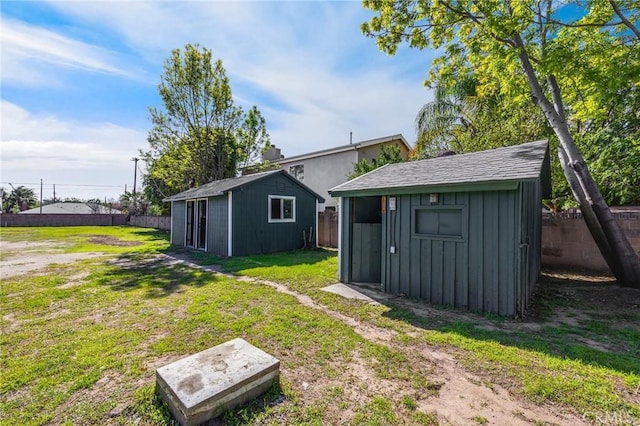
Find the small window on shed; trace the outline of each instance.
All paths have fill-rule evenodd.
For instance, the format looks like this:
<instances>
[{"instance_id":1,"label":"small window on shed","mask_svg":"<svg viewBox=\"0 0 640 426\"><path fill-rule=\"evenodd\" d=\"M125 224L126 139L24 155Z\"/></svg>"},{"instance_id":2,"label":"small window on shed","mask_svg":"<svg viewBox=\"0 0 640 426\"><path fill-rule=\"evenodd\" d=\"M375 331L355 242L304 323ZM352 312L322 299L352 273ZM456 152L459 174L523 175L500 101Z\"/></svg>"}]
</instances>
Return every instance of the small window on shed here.
<instances>
[{"instance_id":1,"label":"small window on shed","mask_svg":"<svg viewBox=\"0 0 640 426\"><path fill-rule=\"evenodd\" d=\"M414 235L417 237L431 238L430 237L450 239L459 239L463 238L463 207L457 207L445 208L437 207L425 207L414 209Z\"/></svg>"},{"instance_id":2,"label":"small window on shed","mask_svg":"<svg viewBox=\"0 0 640 426\"><path fill-rule=\"evenodd\" d=\"M295 222L295 197L287 196L269 195L268 199L269 203L269 222Z\"/></svg>"}]
</instances>

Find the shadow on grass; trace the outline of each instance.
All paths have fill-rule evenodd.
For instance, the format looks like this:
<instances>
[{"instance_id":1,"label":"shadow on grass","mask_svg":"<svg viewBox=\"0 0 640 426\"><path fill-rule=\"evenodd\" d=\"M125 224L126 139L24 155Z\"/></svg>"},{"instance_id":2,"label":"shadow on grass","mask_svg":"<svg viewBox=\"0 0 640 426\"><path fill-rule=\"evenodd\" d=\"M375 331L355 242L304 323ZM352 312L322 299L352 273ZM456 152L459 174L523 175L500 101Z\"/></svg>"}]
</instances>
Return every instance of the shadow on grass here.
<instances>
[{"instance_id":1,"label":"shadow on grass","mask_svg":"<svg viewBox=\"0 0 640 426\"><path fill-rule=\"evenodd\" d=\"M165 231L152 228L127 227L127 228L131 234L144 238L151 241L168 241L170 235L169 231Z\"/></svg>"},{"instance_id":2,"label":"shadow on grass","mask_svg":"<svg viewBox=\"0 0 640 426\"><path fill-rule=\"evenodd\" d=\"M99 284L108 286L114 291L124 292L143 289L147 298L157 298L164 297L179 291L183 287L200 287L222 279L218 276L201 270L192 268L179 262L163 256L159 257L133 253L120 256L110 263L111 268L101 274L97 279Z\"/></svg>"},{"instance_id":3,"label":"shadow on grass","mask_svg":"<svg viewBox=\"0 0 640 426\"><path fill-rule=\"evenodd\" d=\"M337 256L337 252L331 250L319 248L314 248L287 252L227 258L223 259L219 258L219 263L225 271L232 273L246 268L257 267L269 267L274 266L283 267L307 265L312 265Z\"/></svg>"},{"instance_id":4,"label":"shadow on grass","mask_svg":"<svg viewBox=\"0 0 640 426\"><path fill-rule=\"evenodd\" d=\"M611 282L600 280L590 280L588 276L545 274L534 293L530 312L522 319L512 319L490 314L484 315L443 307L438 307L421 302L400 298L379 301L391 309L383 315L393 319L405 321L419 328L445 333L450 333L470 339L497 342L501 344L539 352L558 357L577 360L583 363L612 369L624 373L640 374L640 290L621 288ZM429 311L429 315L422 315L421 311Z\"/></svg>"}]
</instances>

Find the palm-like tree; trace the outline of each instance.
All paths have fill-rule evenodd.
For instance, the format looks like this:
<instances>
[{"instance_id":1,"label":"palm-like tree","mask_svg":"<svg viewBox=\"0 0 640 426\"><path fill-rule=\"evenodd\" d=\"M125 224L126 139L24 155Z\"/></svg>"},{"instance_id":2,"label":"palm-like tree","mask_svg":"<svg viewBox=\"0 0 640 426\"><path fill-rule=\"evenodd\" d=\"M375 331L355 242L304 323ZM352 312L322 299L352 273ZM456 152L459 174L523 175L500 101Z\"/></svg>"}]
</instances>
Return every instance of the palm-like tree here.
<instances>
[{"instance_id":1,"label":"palm-like tree","mask_svg":"<svg viewBox=\"0 0 640 426\"><path fill-rule=\"evenodd\" d=\"M37 204L37 199L35 194L33 190L24 186L13 187L11 184L12 190L7 198L7 202L5 205L7 211L19 211L24 210L24 207L29 208L35 207Z\"/></svg>"},{"instance_id":2,"label":"palm-like tree","mask_svg":"<svg viewBox=\"0 0 640 426\"><path fill-rule=\"evenodd\" d=\"M461 149L456 144L456 135L460 132L471 132L472 136L477 132L473 124L474 117L478 112L480 106L476 94L476 81L472 79L463 79L452 87L448 88L436 86L434 100L424 105L416 116L415 123L418 140L412 156L419 158L435 156L444 151L455 150Z\"/></svg>"}]
</instances>

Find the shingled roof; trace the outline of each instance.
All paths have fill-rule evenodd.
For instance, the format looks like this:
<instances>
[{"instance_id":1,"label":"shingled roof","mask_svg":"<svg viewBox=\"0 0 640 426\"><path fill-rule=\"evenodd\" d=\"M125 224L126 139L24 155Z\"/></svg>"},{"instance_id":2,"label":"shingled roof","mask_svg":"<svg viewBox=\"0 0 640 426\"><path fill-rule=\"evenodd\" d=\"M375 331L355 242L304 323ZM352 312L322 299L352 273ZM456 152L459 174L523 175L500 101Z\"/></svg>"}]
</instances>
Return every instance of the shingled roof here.
<instances>
[{"instance_id":1,"label":"shingled roof","mask_svg":"<svg viewBox=\"0 0 640 426\"><path fill-rule=\"evenodd\" d=\"M545 140L518 145L465 154L454 155L403 163L389 164L333 188L328 192L333 196L345 196L362 194L379 195L395 193L399 190L406 192L412 190L428 190L434 187L457 185L497 184L536 179L542 176L544 193L550 191L548 144Z\"/></svg>"},{"instance_id":2,"label":"shingled roof","mask_svg":"<svg viewBox=\"0 0 640 426\"><path fill-rule=\"evenodd\" d=\"M169 197L162 200L165 202L178 201L224 195L226 193L233 190L275 174L281 174L285 176L295 183L299 185L318 198L319 202L324 202L324 198L316 193L283 170L275 170L232 178L223 179L211 182L195 188L190 189Z\"/></svg>"}]
</instances>

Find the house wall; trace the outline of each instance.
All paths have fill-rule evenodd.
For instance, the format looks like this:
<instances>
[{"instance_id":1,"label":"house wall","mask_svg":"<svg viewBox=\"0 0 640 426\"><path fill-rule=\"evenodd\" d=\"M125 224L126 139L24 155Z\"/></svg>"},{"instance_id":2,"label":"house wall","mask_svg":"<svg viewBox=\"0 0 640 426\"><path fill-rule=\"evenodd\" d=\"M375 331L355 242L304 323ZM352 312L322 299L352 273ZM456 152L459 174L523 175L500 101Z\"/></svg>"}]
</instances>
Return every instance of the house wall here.
<instances>
[{"instance_id":1,"label":"house wall","mask_svg":"<svg viewBox=\"0 0 640 426\"><path fill-rule=\"evenodd\" d=\"M186 201L177 201L172 203L171 216L171 244L182 246L186 245L185 244L185 233L186 205Z\"/></svg>"},{"instance_id":2,"label":"house wall","mask_svg":"<svg viewBox=\"0 0 640 426\"><path fill-rule=\"evenodd\" d=\"M291 162L283 161L278 164L284 170L289 172L289 167L300 164L304 164L304 178L302 182L325 199L325 203L319 206L321 211L330 206L335 207L337 203L328 192L328 190L347 181L348 179L347 175L353 171L353 166L357 161L357 154L355 150L351 150L338 153L309 158L299 161L292 160Z\"/></svg>"},{"instance_id":3,"label":"house wall","mask_svg":"<svg viewBox=\"0 0 640 426\"><path fill-rule=\"evenodd\" d=\"M275 174L245 187L234 190L232 198L233 202L232 213L233 217L232 232L233 246L231 255L236 256L294 250L303 247L303 230L308 240L311 229L315 237L317 212L315 197L296 183L290 177L279 174ZM283 195L296 197L296 222L268 223L268 195Z\"/></svg>"},{"instance_id":4,"label":"house wall","mask_svg":"<svg viewBox=\"0 0 640 426\"><path fill-rule=\"evenodd\" d=\"M228 256L228 198L226 194L225 195L216 197L210 197L208 200L207 235L207 251L220 256Z\"/></svg>"},{"instance_id":5,"label":"house wall","mask_svg":"<svg viewBox=\"0 0 640 426\"><path fill-rule=\"evenodd\" d=\"M376 158L380 154L383 145L386 146L392 146L400 148L400 154L402 158L407 159L409 155L409 151L404 143L398 140L392 141L386 143L368 146L357 150L357 162L358 162L364 159L370 162L372 160Z\"/></svg>"}]
</instances>

